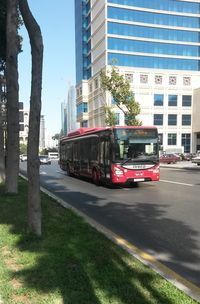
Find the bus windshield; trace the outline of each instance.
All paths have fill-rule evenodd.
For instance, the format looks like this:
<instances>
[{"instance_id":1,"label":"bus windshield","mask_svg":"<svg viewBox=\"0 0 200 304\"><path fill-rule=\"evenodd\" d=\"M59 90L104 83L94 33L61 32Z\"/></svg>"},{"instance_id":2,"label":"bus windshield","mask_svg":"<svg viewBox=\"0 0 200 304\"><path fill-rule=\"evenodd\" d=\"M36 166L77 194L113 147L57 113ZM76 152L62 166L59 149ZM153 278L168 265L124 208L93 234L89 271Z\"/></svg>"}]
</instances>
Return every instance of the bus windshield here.
<instances>
[{"instance_id":1,"label":"bus windshield","mask_svg":"<svg viewBox=\"0 0 200 304\"><path fill-rule=\"evenodd\" d=\"M136 129L118 129L114 130L114 162L119 162L123 163L130 162L158 162L158 137L156 129L144 129L140 128Z\"/></svg>"}]
</instances>

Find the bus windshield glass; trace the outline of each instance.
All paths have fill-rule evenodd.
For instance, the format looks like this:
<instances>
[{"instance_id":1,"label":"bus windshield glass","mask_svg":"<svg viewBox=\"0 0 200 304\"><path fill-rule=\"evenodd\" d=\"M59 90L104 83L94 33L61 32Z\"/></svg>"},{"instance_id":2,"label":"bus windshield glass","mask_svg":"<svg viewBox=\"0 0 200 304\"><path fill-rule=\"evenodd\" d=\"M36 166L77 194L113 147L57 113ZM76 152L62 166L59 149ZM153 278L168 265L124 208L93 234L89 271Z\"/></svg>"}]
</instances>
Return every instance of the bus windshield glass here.
<instances>
[{"instance_id":1,"label":"bus windshield glass","mask_svg":"<svg viewBox=\"0 0 200 304\"><path fill-rule=\"evenodd\" d=\"M114 153L113 157L114 162L119 162L123 163L130 162L151 162L155 163L158 162L158 137L157 130L149 128L150 129L144 128L146 129L138 128L133 129L129 128L120 129L114 129Z\"/></svg>"}]
</instances>

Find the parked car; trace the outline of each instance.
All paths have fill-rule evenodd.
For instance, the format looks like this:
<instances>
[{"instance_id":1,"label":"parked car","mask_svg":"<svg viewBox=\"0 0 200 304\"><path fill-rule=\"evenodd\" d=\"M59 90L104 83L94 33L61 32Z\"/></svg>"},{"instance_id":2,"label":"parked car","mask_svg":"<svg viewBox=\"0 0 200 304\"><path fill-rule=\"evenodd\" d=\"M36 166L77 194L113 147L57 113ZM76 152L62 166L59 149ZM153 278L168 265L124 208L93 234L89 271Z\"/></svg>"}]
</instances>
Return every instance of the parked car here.
<instances>
[{"instance_id":1,"label":"parked car","mask_svg":"<svg viewBox=\"0 0 200 304\"><path fill-rule=\"evenodd\" d=\"M21 155L20 156L20 161L22 162L27 161L27 155L23 154Z\"/></svg>"},{"instance_id":2,"label":"parked car","mask_svg":"<svg viewBox=\"0 0 200 304\"><path fill-rule=\"evenodd\" d=\"M165 153L167 154L162 154L159 159L160 159L160 163L165 163L169 164L173 163L174 164L178 161L180 161L180 156L176 154L170 153Z\"/></svg>"},{"instance_id":3,"label":"parked car","mask_svg":"<svg viewBox=\"0 0 200 304\"><path fill-rule=\"evenodd\" d=\"M50 165L51 163L51 159L47 156L49 155L40 155L39 157L40 165L45 164L46 164Z\"/></svg>"},{"instance_id":4,"label":"parked car","mask_svg":"<svg viewBox=\"0 0 200 304\"><path fill-rule=\"evenodd\" d=\"M194 156L191 160L193 164L194 163L198 165L199 167L200 163L200 155L199 155L195 157Z\"/></svg>"}]
</instances>

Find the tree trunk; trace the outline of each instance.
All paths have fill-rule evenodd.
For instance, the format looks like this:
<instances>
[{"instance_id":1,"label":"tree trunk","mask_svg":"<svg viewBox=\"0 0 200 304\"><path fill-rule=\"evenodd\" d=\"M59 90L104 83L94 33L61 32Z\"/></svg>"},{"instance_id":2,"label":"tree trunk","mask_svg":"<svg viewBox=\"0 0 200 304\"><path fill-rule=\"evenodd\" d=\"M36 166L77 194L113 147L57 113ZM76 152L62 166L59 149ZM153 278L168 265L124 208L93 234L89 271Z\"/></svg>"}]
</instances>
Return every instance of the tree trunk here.
<instances>
[{"instance_id":1,"label":"tree trunk","mask_svg":"<svg viewBox=\"0 0 200 304\"><path fill-rule=\"evenodd\" d=\"M29 8L27 0L19 0L19 6L23 19L25 25L28 32L31 46L32 58L32 74L31 87L30 110L29 125L28 148L27 152L28 158L27 164L28 182L28 225L29 231L37 235L41 235L41 204L40 191L39 168L39 160L38 156L39 148L40 117L41 109L41 100L42 78L43 49L43 44L41 32L39 26L35 20Z\"/></svg>"},{"instance_id":2,"label":"tree trunk","mask_svg":"<svg viewBox=\"0 0 200 304\"><path fill-rule=\"evenodd\" d=\"M13 193L18 193L18 185L19 163L19 111L18 92L19 88L18 83L18 46L17 23L17 8L18 0L7 0L7 28L6 33L7 37L6 60L6 75L7 97L7 132L6 155L6 192Z\"/></svg>"},{"instance_id":3,"label":"tree trunk","mask_svg":"<svg viewBox=\"0 0 200 304\"><path fill-rule=\"evenodd\" d=\"M0 75L0 184L5 181L5 153L4 136L4 130L3 125L4 121L3 110L3 100L4 102L3 94L3 90L2 90L4 79L2 75Z\"/></svg>"}]
</instances>

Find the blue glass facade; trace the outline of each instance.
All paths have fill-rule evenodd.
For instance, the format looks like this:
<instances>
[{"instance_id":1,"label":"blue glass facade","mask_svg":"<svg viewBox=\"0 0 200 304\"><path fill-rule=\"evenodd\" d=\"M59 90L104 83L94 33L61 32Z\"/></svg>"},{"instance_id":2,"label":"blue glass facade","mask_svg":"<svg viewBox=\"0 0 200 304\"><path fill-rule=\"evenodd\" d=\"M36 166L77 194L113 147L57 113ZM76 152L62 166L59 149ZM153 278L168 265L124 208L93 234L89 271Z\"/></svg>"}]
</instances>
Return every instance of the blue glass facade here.
<instances>
[{"instance_id":1,"label":"blue glass facade","mask_svg":"<svg viewBox=\"0 0 200 304\"><path fill-rule=\"evenodd\" d=\"M107 13L108 17L108 64L112 63L113 59L117 60L117 65L122 66L139 67L161 69L196 71L200 71L200 63L198 59L200 52L199 44L200 42L200 34L198 30L200 27L200 19L197 15L200 11L200 3L190 2L175 0L167 0L163 1L157 0L109 0ZM143 8L157 10L155 11L144 11ZM115 7L114 4L122 5L122 7ZM197 44L192 46L192 42ZM111 35L117 35L112 38ZM191 14L186 16L186 13Z\"/></svg>"},{"instance_id":2,"label":"blue glass facade","mask_svg":"<svg viewBox=\"0 0 200 304\"><path fill-rule=\"evenodd\" d=\"M130 36L141 38L158 39L167 40L171 40L183 42L199 42L200 38L199 39L200 35L199 32L195 31L191 31L172 29L164 28L160 28L145 26L141 25L141 26L137 25L125 24L113 22L108 22L108 34L118 35L125 36Z\"/></svg>"},{"instance_id":3,"label":"blue glass facade","mask_svg":"<svg viewBox=\"0 0 200 304\"><path fill-rule=\"evenodd\" d=\"M113 59L118 61L117 62L117 66L137 67L150 68L161 69L182 70L199 71L199 60L182 59L172 58L166 58L149 56L131 55L113 53L109 52L108 55L108 64L112 65Z\"/></svg>"},{"instance_id":4,"label":"blue glass facade","mask_svg":"<svg viewBox=\"0 0 200 304\"><path fill-rule=\"evenodd\" d=\"M151 24L155 24L173 26L182 27L195 28L199 28L199 18L197 17L181 16L177 15L173 15L161 13L146 12L144 11L132 10L114 7L108 7L108 18L122 20L126 21L143 22Z\"/></svg>"},{"instance_id":5,"label":"blue glass facade","mask_svg":"<svg viewBox=\"0 0 200 304\"><path fill-rule=\"evenodd\" d=\"M132 52L141 52L155 54L164 54L173 55L190 56L194 56L198 57L199 55L199 46L196 46L180 44L180 45L168 43L160 43L156 42L142 41L114 38L108 38L108 46L109 50L114 50Z\"/></svg>"},{"instance_id":6,"label":"blue glass facade","mask_svg":"<svg viewBox=\"0 0 200 304\"><path fill-rule=\"evenodd\" d=\"M185 2L173 0L108 0L108 3L111 3L123 5L128 5L137 7L153 9L170 11L181 12L189 13L200 14L200 4L198 3Z\"/></svg>"},{"instance_id":7,"label":"blue glass facade","mask_svg":"<svg viewBox=\"0 0 200 304\"><path fill-rule=\"evenodd\" d=\"M76 83L78 83L82 80L84 79L85 80L89 78L91 74L91 66L90 68L91 60L91 55L89 54L91 49L91 45L90 38L91 34L90 21L91 16L90 15L90 1L84 0L75 0L75 29L76 51Z\"/></svg>"}]
</instances>

